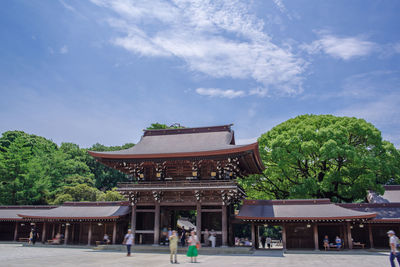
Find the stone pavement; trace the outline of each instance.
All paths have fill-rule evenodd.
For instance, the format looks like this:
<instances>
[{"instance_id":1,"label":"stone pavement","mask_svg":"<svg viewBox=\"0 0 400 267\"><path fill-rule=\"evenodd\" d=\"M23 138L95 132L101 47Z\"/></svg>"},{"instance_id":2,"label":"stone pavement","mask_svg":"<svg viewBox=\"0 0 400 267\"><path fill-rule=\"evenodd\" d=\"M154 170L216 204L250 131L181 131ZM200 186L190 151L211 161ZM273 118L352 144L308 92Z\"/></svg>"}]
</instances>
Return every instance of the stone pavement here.
<instances>
[{"instance_id":1,"label":"stone pavement","mask_svg":"<svg viewBox=\"0 0 400 267\"><path fill-rule=\"evenodd\" d=\"M199 264L192 264L188 262L188 258L183 255L178 255L179 265L173 265L169 263L169 254L141 253L133 253L131 257L127 257L123 252L116 252L94 251L91 249L78 248L46 247L24 247L19 244L0 244L0 266L71 266L75 267L82 266L141 266L150 267L155 266L159 267L166 266L210 266L214 267L237 266L255 267L262 266L283 266L287 267L298 266L304 267L311 266L341 266L345 267L358 266L369 267L386 266L390 266L388 259L388 253L369 252L359 251L353 252L323 253L297 252L293 254L271 253L257 253L251 256L248 255L238 256L201 255L201 250L198 258Z\"/></svg>"}]
</instances>

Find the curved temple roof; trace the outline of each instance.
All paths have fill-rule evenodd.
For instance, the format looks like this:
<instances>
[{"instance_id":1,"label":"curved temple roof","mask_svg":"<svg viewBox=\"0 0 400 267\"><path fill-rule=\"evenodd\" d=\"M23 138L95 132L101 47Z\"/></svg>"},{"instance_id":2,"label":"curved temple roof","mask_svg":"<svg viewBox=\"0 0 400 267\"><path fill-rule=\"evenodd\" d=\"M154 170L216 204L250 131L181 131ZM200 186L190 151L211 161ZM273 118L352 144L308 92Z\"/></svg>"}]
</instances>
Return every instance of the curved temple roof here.
<instances>
[{"instance_id":1,"label":"curved temple roof","mask_svg":"<svg viewBox=\"0 0 400 267\"><path fill-rule=\"evenodd\" d=\"M89 154L96 158L103 159L158 159L177 158L221 156L248 152L253 155L253 160L258 169L252 172L260 174L264 167L261 161L258 149L258 143L243 145L235 145L234 133L231 129L231 125L218 126L194 128L155 130L146 130L140 141L134 146L128 149L117 151L104 152L88 151Z\"/></svg>"},{"instance_id":2,"label":"curved temple roof","mask_svg":"<svg viewBox=\"0 0 400 267\"><path fill-rule=\"evenodd\" d=\"M313 220L345 220L370 219L376 217L375 213L362 212L344 208L331 202L327 199L320 199L316 200L274 200L270 201L252 200L244 200L244 204L240 209L239 215L235 218L246 220L284 221Z\"/></svg>"}]
</instances>

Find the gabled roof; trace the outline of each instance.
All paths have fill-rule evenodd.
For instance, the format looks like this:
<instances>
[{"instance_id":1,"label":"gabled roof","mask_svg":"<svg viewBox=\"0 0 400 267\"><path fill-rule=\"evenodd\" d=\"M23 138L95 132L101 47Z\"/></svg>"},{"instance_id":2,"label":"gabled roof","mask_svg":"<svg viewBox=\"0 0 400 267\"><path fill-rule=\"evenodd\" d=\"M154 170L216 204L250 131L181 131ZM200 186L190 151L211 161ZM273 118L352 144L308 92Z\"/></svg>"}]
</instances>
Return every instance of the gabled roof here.
<instances>
[{"instance_id":1,"label":"gabled roof","mask_svg":"<svg viewBox=\"0 0 400 267\"><path fill-rule=\"evenodd\" d=\"M57 220L82 220L117 219L129 213L129 207L121 205L116 205L116 203L91 203L66 203L65 205L55 208L47 210L33 211L22 211L18 213L19 218L30 219Z\"/></svg>"},{"instance_id":2,"label":"gabled roof","mask_svg":"<svg viewBox=\"0 0 400 267\"><path fill-rule=\"evenodd\" d=\"M400 222L400 203L347 203L345 204L337 204L342 207L353 210L358 211L365 212L369 212L376 213L376 218L371 221L374 222Z\"/></svg>"},{"instance_id":3,"label":"gabled roof","mask_svg":"<svg viewBox=\"0 0 400 267\"><path fill-rule=\"evenodd\" d=\"M21 221L24 219L17 215L20 213L23 213L35 211L42 211L50 209L56 207L54 206L0 206L0 221Z\"/></svg>"},{"instance_id":4,"label":"gabled roof","mask_svg":"<svg viewBox=\"0 0 400 267\"><path fill-rule=\"evenodd\" d=\"M261 173L264 167L261 161L258 149L258 143L254 143L246 145L235 145L234 133L231 129L231 125L217 126L192 128L174 129L150 130L146 130L140 141L134 146L128 149L117 151L102 152L90 151L87 153L98 159L106 159L110 160L114 159L139 160L179 158L204 157L212 157L225 156L239 154L245 154L249 155L246 160L251 161L248 166L254 166L249 173Z\"/></svg>"},{"instance_id":5,"label":"gabled roof","mask_svg":"<svg viewBox=\"0 0 400 267\"><path fill-rule=\"evenodd\" d=\"M344 208L330 202L329 199L317 199L315 200L273 200L269 201L265 200L244 200L243 206L240 208L240 212L236 218L244 220L276 221L310 221L314 220L319 221L346 220L353 220L374 218L377 214L370 212L362 212Z\"/></svg>"}]
</instances>

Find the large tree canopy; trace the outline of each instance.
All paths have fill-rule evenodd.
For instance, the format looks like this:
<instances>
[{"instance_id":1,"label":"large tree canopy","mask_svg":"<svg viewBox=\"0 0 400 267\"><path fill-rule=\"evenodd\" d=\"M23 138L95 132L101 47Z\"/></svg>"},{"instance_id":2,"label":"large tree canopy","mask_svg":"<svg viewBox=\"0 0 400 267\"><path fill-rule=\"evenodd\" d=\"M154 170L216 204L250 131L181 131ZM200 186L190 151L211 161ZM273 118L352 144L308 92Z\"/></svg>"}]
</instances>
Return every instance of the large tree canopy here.
<instances>
[{"instance_id":1,"label":"large tree canopy","mask_svg":"<svg viewBox=\"0 0 400 267\"><path fill-rule=\"evenodd\" d=\"M87 149L83 149L72 143L63 143L59 146L53 142L42 137L25 133L21 131L7 131L0 138L0 205L55 204L59 204L65 201L117 200L122 198L118 192L111 190L116 186L117 182L130 180L126 175L103 165L97 162L87 153ZM107 147L96 143L90 150L96 150L107 151L125 149L135 144L126 144L122 146Z\"/></svg>"},{"instance_id":2,"label":"large tree canopy","mask_svg":"<svg viewBox=\"0 0 400 267\"><path fill-rule=\"evenodd\" d=\"M302 115L280 124L261 136L258 140L262 159L266 167L264 174L251 176L241 181L250 197L267 199L276 198L280 199L293 198L328 198L336 202L350 202L364 199L368 189L383 193L383 184L400 182L400 153L391 143L382 140L380 131L371 124L362 119L346 117L337 117L330 115Z\"/></svg>"}]
</instances>

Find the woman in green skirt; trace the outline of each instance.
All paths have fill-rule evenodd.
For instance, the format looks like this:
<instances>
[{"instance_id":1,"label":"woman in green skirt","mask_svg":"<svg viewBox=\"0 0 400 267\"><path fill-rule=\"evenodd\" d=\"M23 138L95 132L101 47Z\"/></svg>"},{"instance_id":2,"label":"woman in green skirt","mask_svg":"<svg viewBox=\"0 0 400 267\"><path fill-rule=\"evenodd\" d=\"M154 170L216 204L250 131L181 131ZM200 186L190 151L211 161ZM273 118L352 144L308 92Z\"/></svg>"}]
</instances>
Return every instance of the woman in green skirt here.
<instances>
[{"instance_id":1,"label":"woman in green skirt","mask_svg":"<svg viewBox=\"0 0 400 267\"><path fill-rule=\"evenodd\" d=\"M187 256L191 258L191 263L195 263L197 262L197 258L198 254L197 245L199 245L200 244L197 236L196 236L194 231L191 231L190 236L188 240L188 243L189 247L187 252Z\"/></svg>"}]
</instances>

